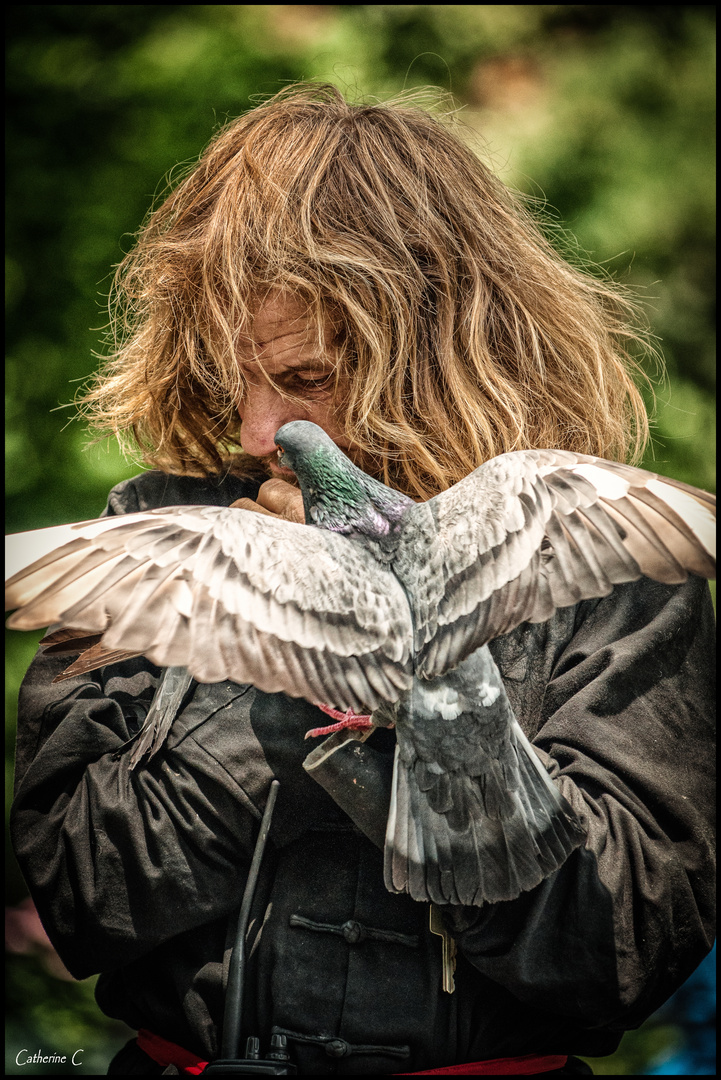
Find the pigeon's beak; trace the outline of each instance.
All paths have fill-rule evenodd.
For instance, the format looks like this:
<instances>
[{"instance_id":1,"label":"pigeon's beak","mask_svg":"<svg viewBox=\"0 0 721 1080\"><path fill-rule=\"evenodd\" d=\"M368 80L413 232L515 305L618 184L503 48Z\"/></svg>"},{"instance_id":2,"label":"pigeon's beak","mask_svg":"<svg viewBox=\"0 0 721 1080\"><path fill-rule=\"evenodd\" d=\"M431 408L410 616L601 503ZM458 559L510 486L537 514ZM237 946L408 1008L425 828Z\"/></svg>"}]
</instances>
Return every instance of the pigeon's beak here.
<instances>
[{"instance_id":1,"label":"pigeon's beak","mask_svg":"<svg viewBox=\"0 0 721 1080\"><path fill-rule=\"evenodd\" d=\"M271 473L274 478L282 479L291 484L297 485L297 478L291 463L288 459L289 455L285 448L279 444L276 444L276 450L274 454L270 454L265 460Z\"/></svg>"}]
</instances>

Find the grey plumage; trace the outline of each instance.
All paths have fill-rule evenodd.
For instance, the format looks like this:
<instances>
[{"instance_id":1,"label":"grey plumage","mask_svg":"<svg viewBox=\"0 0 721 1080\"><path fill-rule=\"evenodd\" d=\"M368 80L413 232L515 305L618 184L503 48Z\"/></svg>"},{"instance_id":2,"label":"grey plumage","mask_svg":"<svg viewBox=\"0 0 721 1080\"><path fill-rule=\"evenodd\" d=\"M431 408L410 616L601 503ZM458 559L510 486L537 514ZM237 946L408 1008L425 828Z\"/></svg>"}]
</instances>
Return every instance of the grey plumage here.
<instances>
[{"instance_id":1,"label":"grey plumage","mask_svg":"<svg viewBox=\"0 0 721 1080\"><path fill-rule=\"evenodd\" d=\"M407 891L416 899L429 899L437 904L479 904L511 899L532 888L558 868L585 837L585 827L551 779L516 720L497 667L487 646L483 646L450 672L431 680L415 679L395 708L397 744L385 846L385 881L391 891Z\"/></svg>"},{"instance_id":2,"label":"grey plumage","mask_svg":"<svg viewBox=\"0 0 721 1080\"><path fill-rule=\"evenodd\" d=\"M615 584L646 576L678 584L690 573L715 576L715 499L704 492L635 468L565 451L522 451L497 457L427 503L418 504L361 473L316 425L297 420L278 431L282 462L298 475L307 516L316 529L232 508L173 507L69 526L71 541L14 576L7 585L6 606L18 609L7 625L23 630L59 622L102 637L101 649L142 653L161 666L183 666L200 682L236 681L364 713L397 703L398 754L387 846L386 883L420 899L457 897L462 904L510 898L552 871L581 839L571 811L545 774L510 713L489 714L472 692L482 666L486 685L503 689L481 646L526 621L543 622L558 608L608 594ZM476 881L492 846L500 869L484 886ZM468 825L476 812L490 821L522 821L522 829ZM456 716L444 716L439 701L449 693L465 703ZM457 852L472 851L471 863Z\"/></svg>"}]
</instances>

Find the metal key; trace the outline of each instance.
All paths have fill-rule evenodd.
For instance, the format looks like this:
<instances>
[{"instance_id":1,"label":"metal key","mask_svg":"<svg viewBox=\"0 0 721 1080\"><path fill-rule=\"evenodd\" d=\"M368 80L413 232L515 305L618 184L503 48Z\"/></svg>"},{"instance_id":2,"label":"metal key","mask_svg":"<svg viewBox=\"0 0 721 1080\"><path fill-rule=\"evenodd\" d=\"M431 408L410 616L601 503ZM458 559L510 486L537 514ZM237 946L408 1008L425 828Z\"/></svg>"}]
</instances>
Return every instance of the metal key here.
<instances>
[{"instance_id":1,"label":"metal key","mask_svg":"<svg viewBox=\"0 0 721 1080\"><path fill-rule=\"evenodd\" d=\"M442 938L442 988L444 992L453 993L455 989L454 973L456 968L456 957L457 949L455 940L447 931L443 923L441 911L435 905L430 904L430 931Z\"/></svg>"}]
</instances>

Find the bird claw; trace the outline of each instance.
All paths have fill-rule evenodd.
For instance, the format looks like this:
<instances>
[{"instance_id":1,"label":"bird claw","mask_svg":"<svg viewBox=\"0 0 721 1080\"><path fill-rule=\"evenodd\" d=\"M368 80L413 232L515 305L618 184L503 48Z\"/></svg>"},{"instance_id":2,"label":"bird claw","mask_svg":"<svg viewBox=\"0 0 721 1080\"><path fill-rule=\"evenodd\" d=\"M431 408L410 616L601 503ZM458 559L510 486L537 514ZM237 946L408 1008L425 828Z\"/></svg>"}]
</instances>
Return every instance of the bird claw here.
<instances>
[{"instance_id":1,"label":"bird claw","mask_svg":"<svg viewBox=\"0 0 721 1080\"><path fill-rule=\"evenodd\" d=\"M350 708L344 713L327 705L317 704L317 707L337 722L328 726L313 728L306 733L305 739L331 734L344 729L359 730L365 730L374 726L371 715L355 714Z\"/></svg>"}]
</instances>

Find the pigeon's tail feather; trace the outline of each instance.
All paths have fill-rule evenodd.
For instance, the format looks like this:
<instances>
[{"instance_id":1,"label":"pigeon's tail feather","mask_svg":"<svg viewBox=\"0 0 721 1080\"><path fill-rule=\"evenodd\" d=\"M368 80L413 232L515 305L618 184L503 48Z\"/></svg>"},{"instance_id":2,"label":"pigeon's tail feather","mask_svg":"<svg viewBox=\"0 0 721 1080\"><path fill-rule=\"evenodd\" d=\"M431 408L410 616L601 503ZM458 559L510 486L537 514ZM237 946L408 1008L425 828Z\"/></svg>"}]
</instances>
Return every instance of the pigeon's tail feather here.
<instances>
[{"instance_id":1,"label":"pigeon's tail feather","mask_svg":"<svg viewBox=\"0 0 721 1080\"><path fill-rule=\"evenodd\" d=\"M161 748L164 743L184 697L192 682L192 678L185 667L167 667L164 671L144 723L136 737L128 768L132 770L147 753L149 759Z\"/></svg>"},{"instance_id":2,"label":"pigeon's tail feather","mask_svg":"<svg viewBox=\"0 0 721 1080\"><path fill-rule=\"evenodd\" d=\"M518 724L514 720L504 757L481 776L454 774L450 779L452 809L443 813L433 808L432 790L426 789L428 768L415 768L397 752L385 850L385 882L391 892L407 891L415 900L444 904L478 905L514 899L537 885L562 865L572 851L584 842L585 832L574 811L550 778Z\"/></svg>"}]
</instances>

